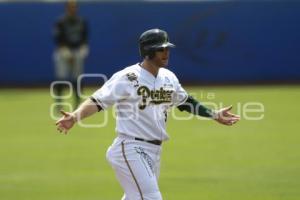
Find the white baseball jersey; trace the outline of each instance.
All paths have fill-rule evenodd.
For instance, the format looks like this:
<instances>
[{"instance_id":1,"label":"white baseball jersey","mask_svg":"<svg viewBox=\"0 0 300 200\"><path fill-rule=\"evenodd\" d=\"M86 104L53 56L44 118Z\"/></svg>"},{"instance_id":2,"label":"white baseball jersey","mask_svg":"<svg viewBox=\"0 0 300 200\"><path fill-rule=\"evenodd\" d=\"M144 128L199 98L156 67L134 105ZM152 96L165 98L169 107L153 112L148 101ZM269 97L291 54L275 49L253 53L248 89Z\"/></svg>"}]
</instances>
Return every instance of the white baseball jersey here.
<instances>
[{"instance_id":1,"label":"white baseball jersey","mask_svg":"<svg viewBox=\"0 0 300 200\"><path fill-rule=\"evenodd\" d=\"M114 74L100 89L95 92L92 96L104 110L113 105L116 105L116 131L118 134L141 138L147 140L166 140L169 138L166 131L167 111L173 106L177 106L185 102L188 96L186 92L182 87L174 73L165 68L160 68L156 77L152 74L143 68L142 68L139 63L128 67Z\"/></svg>"}]
</instances>

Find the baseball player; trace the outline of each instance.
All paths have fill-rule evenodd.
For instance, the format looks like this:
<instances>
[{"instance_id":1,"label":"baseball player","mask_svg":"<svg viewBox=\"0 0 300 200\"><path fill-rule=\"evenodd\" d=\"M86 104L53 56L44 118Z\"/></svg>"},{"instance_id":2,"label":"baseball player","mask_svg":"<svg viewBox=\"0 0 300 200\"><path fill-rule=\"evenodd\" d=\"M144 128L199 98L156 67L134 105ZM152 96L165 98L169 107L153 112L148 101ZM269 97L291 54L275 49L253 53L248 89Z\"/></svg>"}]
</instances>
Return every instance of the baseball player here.
<instances>
[{"instance_id":1,"label":"baseball player","mask_svg":"<svg viewBox=\"0 0 300 200\"><path fill-rule=\"evenodd\" d=\"M71 0L66 3L66 14L62 17L55 23L54 30L54 37L55 43L57 47L54 52L55 74L57 81L70 81L72 84L73 90L75 93L75 108L80 104L80 98L77 87L77 80L78 76L82 73L85 60L89 52L88 41L88 31L87 24L86 20L79 16L78 17L77 11L78 9L76 1ZM59 105L61 100L60 96L62 95L64 84L57 84L55 88L56 96L59 97L55 99L57 103ZM58 110L61 107L58 105Z\"/></svg>"},{"instance_id":2,"label":"baseball player","mask_svg":"<svg viewBox=\"0 0 300 200\"><path fill-rule=\"evenodd\" d=\"M62 111L63 117L56 122L57 128L60 132L67 133L75 123L99 111L108 109L111 105L116 105L117 120L116 127L117 137L107 151L107 159L116 173L116 176L124 191L124 195L122 200L161 200L162 198L158 185L158 180L160 168L160 156L163 142L169 139L166 129L166 124L168 111L172 106L176 106L179 110L210 118L224 125L231 125L237 122L241 118L238 116L229 112L230 107L214 111L204 106L188 94L182 87L174 73L165 68L168 64L169 54L169 49L176 45L170 43L166 32L159 29L152 29L145 32L140 36L139 43L139 47L143 62L127 67L116 73L98 90L72 113Z\"/></svg>"}]
</instances>

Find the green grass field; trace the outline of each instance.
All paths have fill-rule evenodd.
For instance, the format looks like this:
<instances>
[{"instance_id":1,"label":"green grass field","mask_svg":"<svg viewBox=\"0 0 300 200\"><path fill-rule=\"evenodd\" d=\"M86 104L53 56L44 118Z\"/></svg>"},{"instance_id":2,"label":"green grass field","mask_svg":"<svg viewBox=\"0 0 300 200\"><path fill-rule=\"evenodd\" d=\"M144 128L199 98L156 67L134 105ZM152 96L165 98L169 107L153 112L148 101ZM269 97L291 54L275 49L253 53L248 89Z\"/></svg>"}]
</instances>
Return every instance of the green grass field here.
<instances>
[{"instance_id":1,"label":"green grass field","mask_svg":"<svg viewBox=\"0 0 300 200\"><path fill-rule=\"evenodd\" d=\"M260 102L265 106L264 120L252 121L243 118L235 127L225 127L214 122L195 118L185 121L169 118L168 129L171 139L163 145L162 166L160 180L160 186L164 199L173 200L300 200L300 114L300 86L272 86L268 87L217 87L187 88L189 92L197 94L199 100L207 101L207 93L215 93L215 98L211 101L225 105L234 104L236 113L238 103L244 105L248 102ZM101 128L83 128L76 126L68 136L58 134L49 113L50 106L52 102L48 89L21 90L13 89L1 89L0 94L1 122L0 139L0 200L119 200L122 195L122 191L105 157L106 150L115 136L114 129L115 121L110 118L108 126ZM104 113L99 113L86 121L86 123L101 122ZM183 113L178 113L179 116L187 116Z\"/></svg>"}]
</instances>

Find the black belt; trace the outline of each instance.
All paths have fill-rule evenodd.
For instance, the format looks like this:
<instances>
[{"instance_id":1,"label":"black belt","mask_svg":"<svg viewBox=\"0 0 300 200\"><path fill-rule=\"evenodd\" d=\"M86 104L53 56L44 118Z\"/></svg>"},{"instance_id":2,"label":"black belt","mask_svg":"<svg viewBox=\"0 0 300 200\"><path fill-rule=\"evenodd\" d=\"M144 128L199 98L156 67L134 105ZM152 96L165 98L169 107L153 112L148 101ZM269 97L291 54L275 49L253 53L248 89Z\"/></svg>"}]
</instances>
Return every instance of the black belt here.
<instances>
[{"instance_id":1,"label":"black belt","mask_svg":"<svg viewBox=\"0 0 300 200\"><path fill-rule=\"evenodd\" d=\"M135 140L147 142L155 145L159 145L159 147L162 143L162 141L158 140L145 140L141 138L135 138Z\"/></svg>"}]
</instances>

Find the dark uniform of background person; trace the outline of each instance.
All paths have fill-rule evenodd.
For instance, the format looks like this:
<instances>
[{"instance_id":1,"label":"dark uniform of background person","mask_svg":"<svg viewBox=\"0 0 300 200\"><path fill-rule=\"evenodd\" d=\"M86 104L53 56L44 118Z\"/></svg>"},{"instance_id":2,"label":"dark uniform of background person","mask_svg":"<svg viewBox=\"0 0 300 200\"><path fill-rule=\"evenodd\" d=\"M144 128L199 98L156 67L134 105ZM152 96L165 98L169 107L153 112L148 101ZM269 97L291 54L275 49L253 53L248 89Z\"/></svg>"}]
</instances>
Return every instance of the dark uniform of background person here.
<instances>
[{"instance_id":1,"label":"dark uniform of background person","mask_svg":"<svg viewBox=\"0 0 300 200\"><path fill-rule=\"evenodd\" d=\"M80 104L80 99L79 92L77 89L77 79L80 74L82 74L84 66L84 62L89 52L88 41L88 30L86 21L81 17L77 15L78 6L75 1L70 1L66 3L65 11L66 11L65 15L58 19L54 27L54 39L56 44L56 48L54 54L55 71L56 81L71 81L75 95L74 109ZM55 84L54 91L56 96L55 100L57 104L57 110L62 109L61 102L62 104L62 98L63 90L66 86L66 84Z\"/></svg>"}]
</instances>

